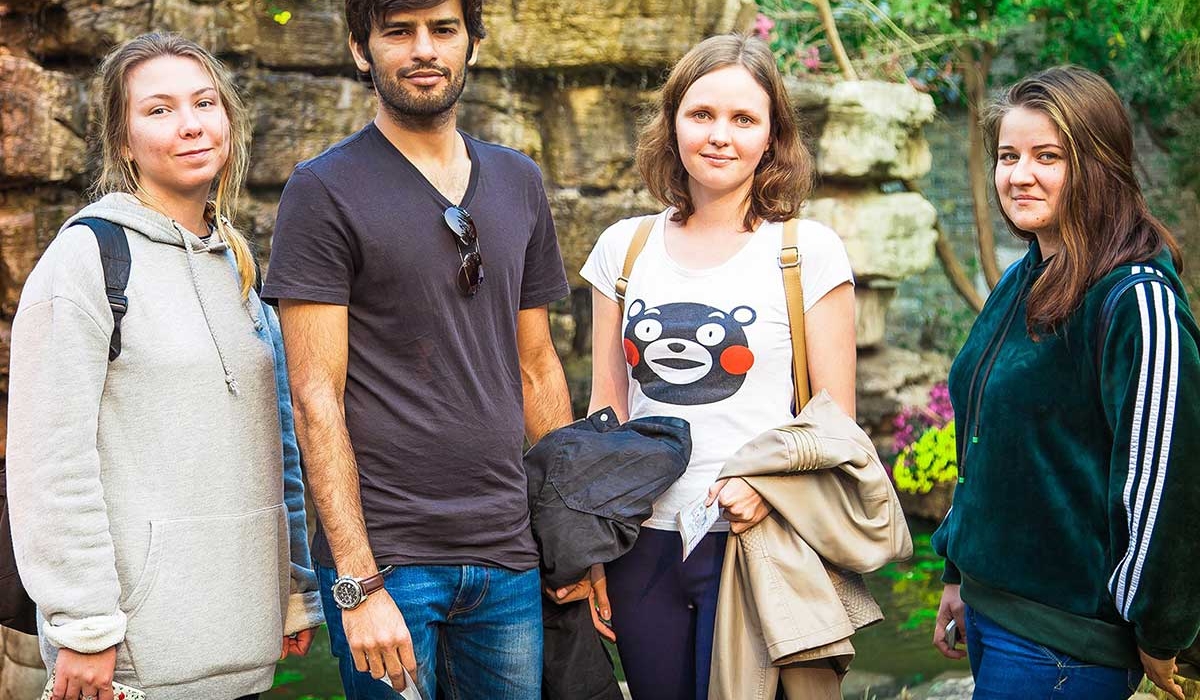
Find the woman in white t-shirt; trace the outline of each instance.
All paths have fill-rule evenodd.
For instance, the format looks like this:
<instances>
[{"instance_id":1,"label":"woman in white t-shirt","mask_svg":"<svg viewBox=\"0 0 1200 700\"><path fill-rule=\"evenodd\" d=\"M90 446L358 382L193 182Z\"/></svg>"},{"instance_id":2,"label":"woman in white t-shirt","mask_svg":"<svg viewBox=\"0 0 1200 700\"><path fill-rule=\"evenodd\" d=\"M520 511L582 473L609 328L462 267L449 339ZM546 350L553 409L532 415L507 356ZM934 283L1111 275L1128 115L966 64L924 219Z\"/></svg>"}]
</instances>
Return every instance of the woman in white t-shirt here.
<instances>
[{"instance_id":1,"label":"woman in white t-shirt","mask_svg":"<svg viewBox=\"0 0 1200 700\"><path fill-rule=\"evenodd\" d=\"M660 95L659 111L642 131L636 161L648 188L668 208L656 216L648 240L631 273L623 310L614 289L639 218L617 221L602 234L580 274L593 285L593 380L590 411L611 405L623 420L650 415L674 415L690 421L694 448L687 471L657 502L633 550L607 566L593 568L594 600L605 636L616 639L634 700L706 698L720 570L728 532L740 533L764 519L771 508L741 479L715 481L724 461L751 437L788 421L793 415L790 330L778 257L784 221L795 218L813 186L813 161L802 142L772 53L761 40L729 35L710 38L696 46L673 68ZM810 380L814 394L823 389L851 416L855 409L854 280L840 237L818 222L802 221L799 230ZM676 517L687 505L716 499L725 514L684 561Z\"/></svg>"}]
</instances>

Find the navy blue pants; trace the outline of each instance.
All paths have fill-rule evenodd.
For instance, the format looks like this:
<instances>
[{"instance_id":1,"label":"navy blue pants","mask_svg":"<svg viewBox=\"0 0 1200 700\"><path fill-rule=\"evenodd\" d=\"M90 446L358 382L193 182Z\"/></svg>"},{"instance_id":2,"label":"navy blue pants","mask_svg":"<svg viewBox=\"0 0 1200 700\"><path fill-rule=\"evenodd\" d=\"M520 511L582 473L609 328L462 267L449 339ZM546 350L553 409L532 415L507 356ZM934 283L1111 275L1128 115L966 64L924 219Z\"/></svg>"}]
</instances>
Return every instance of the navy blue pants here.
<instances>
[{"instance_id":1,"label":"navy blue pants","mask_svg":"<svg viewBox=\"0 0 1200 700\"><path fill-rule=\"evenodd\" d=\"M680 535L676 532L642 528L633 550L606 566L613 625L619 653L633 700L707 700L714 628L721 570L728 533L710 533L704 537L686 561L681 561L682 547Z\"/></svg>"}]
</instances>

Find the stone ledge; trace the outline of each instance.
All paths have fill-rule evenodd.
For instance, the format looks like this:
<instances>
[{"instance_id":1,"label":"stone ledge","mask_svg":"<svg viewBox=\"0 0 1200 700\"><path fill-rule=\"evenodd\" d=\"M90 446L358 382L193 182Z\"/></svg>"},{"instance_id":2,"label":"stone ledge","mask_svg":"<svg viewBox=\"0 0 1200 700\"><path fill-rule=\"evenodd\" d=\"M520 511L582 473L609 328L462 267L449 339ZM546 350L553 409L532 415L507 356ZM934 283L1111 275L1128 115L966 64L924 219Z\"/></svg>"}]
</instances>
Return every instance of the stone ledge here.
<instances>
[{"instance_id":1,"label":"stone ledge","mask_svg":"<svg viewBox=\"0 0 1200 700\"><path fill-rule=\"evenodd\" d=\"M248 184L254 186L283 186L298 162L316 156L332 145L360 129L375 116L375 104L373 92L353 79L336 77L319 77L298 73L249 72L238 76L252 113L254 127L253 148Z\"/></svg>"},{"instance_id":2,"label":"stone ledge","mask_svg":"<svg viewBox=\"0 0 1200 700\"><path fill-rule=\"evenodd\" d=\"M793 103L803 123L816 139L817 171L829 180L858 180L875 181L915 179L928 172L932 164L929 149L921 128L933 119L936 112L932 98L904 84L870 81L842 81L831 84L812 80L803 81L790 77L785 80Z\"/></svg>"},{"instance_id":3,"label":"stone ledge","mask_svg":"<svg viewBox=\"0 0 1200 700\"><path fill-rule=\"evenodd\" d=\"M855 291L855 316L856 346L861 349L878 347L884 343L886 330L886 318L888 309L896 294L896 287L871 287L864 284L857 284Z\"/></svg>"},{"instance_id":4,"label":"stone ledge","mask_svg":"<svg viewBox=\"0 0 1200 700\"><path fill-rule=\"evenodd\" d=\"M936 234L933 228L937 213L934 207L919 194L906 192L889 194L851 189L825 189L809 202L802 215L826 224L839 234L845 244L856 278L861 282L880 280L897 282L927 268L934 261Z\"/></svg>"},{"instance_id":5,"label":"stone ledge","mask_svg":"<svg viewBox=\"0 0 1200 700\"><path fill-rule=\"evenodd\" d=\"M858 421L868 431L880 452L885 454L891 451L891 420L904 406L927 403L929 388L936 382L945 380L950 366L950 358L931 352L918 353L893 347L884 346L880 348L859 350L858 356L856 389Z\"/></svg>"},{"instance_id":6,"label":"stone ledge","mask_svg":"<svg viewBox=\"0 0 1200 700\"><path fill-rule=\"evenodd\" d=\"M572 287L587 287L588 283L579 276L579 271L599 236L608 226L621 219L636 215L661 211L663 207L644 189L615 191L597 195L585 195L575 188L548 191L548 197L556 225L560 247L568 280Z\"/></svg>"},{"instance_id":7,"label":"stone ledge","mask_svg":"<svg viewBox=\"0 0 1200 700\"><path fill-rule=\"evenodd\" d=\"M543 105L530 88L515 80L508 72L488 70L472 70L469 74L458 112L460 128L478 138L507 146L520 151L544 166L544 147L541 121L543 114Z\"/></svg>"},{"instance_id":8,"label":"stone ledge","mask_svg":"<svg viewBox=\"0 0 1200 700\"><path fill-rule=\"evenodd\" d=\"M486 68L510 68L529 69L610 66L653 68L670 66L691 47L706 37L746 26L753 21L756 5L748 0L623 0L607 3L563 3L556 0L513 0L508 3L485 3L484 20L488 35L481 46L479 65Z\"/></svg>"},{"instance_id":9,"label":"stone ledge","mask_svg":"<svg viewBox=\"0 0 1200 700\"><path fill-rule=\"evenodd\" d=\"M82 84L69 74L44 69L33 61L13 56L0 56L0 181L66 182L82 175L86 170L85 142L83 136L87 127L87 105Z\"/></svg>"},{"instance_id":10,"label":"stone ledge","mask_svg":"<svg viewBox=\"0 0 1200 700\"><path fill-rule=\"evenodd\" d=\"M74 191L43 187L33 190L12 190L0 191L0 287L0 315L10 319L15 314L22 287L34 265L66 219L82 205L83 199Z\"/></svg>"}]
</instances>

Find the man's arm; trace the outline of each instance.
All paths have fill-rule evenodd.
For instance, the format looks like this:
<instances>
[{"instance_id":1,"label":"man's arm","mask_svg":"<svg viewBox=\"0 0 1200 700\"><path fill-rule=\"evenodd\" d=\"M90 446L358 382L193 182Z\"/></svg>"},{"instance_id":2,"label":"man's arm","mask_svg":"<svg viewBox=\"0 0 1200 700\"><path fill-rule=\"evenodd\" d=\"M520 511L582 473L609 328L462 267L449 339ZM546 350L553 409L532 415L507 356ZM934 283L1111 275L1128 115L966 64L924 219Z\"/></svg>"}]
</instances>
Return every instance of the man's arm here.
<instances>
[{"instance_id":1,"label":"man's arm","mask_svg":"<svg viewBox=\"0 0 1200 700\"><path fill-rule=\"evenodd\" d=\"M362 511L358 471L345 422L344 396L348 350L348 314L346 306L280 299L281 319L297 433L313 497L339 575L360 578L378 573L369 543ZM399 690L404 687L402 664L414 677L417 672L411 639L403 617L385 588L373 593L358 608L342 611L342 622L357 670L371 673L377 679L387 674Z\"/></svg>"},{"instance_id":2,"label":"man's arm","mask_svg":"<svg viewBox=\"0 0 1200 700\"><path fill-rule=\"evenodd\" d=\"M517 339L523 391L525 431L530 444L534 444L548 433L571 422L572 412L569 393L562 367L553 345L549 328L548 307L542 306L518 311Z\"/></svg>"},{"instance_id":3,"label":"man's arm","mask_svg":"<svg viewBox=\"0 0 1200 700\"><path fill-rule=\"evenodd\" d=\"M348 350L347 307L337 305L281 300L280 310L297 433L313 497L339 573L361 577L378 573L369 546L361 507L358 472L345 423L344 396Z\"/></svg>"}]
</instances>

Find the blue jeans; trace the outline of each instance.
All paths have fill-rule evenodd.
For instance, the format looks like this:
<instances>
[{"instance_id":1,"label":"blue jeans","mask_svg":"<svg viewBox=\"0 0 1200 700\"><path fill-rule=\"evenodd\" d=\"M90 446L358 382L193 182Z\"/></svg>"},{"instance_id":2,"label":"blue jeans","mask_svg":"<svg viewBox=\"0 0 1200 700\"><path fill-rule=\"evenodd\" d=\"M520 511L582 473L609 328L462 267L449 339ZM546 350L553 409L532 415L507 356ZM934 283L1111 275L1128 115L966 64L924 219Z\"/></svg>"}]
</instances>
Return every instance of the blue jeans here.
<instances>
[{"instance_id":1,"label":"blue jeans","mask_svg":"<svg viewBox=\"0 0 1200 700\"><path fill-rule=\"evenodd\" d=\"M539 570L521 572L479 565L398 566L385 578L385 587L403 615L413 641L418 671L415 679L425 700L540 700L543 643ZM340 609L334 603L330 589L337 575L332 568L316 566L332 652L339 661L339 669L347 700L395 700L400 695L367 673L356 671L343 628Z\"/></svg>"},{"instance_id":2,"label":"blue jeans","mask_svg":"<svg viewBox=\"0 0 1200 700\"><path fill-rule=\"evenodd\" d=\"M966 644L971 668L975 681L974 700L1127 700L1140 684L1143 674L1141 669L1134 670L1110 667L1084 662L1036 643L1006 630L994 621L968 606L966 610Z\"/></svg>"}]
</instances>

